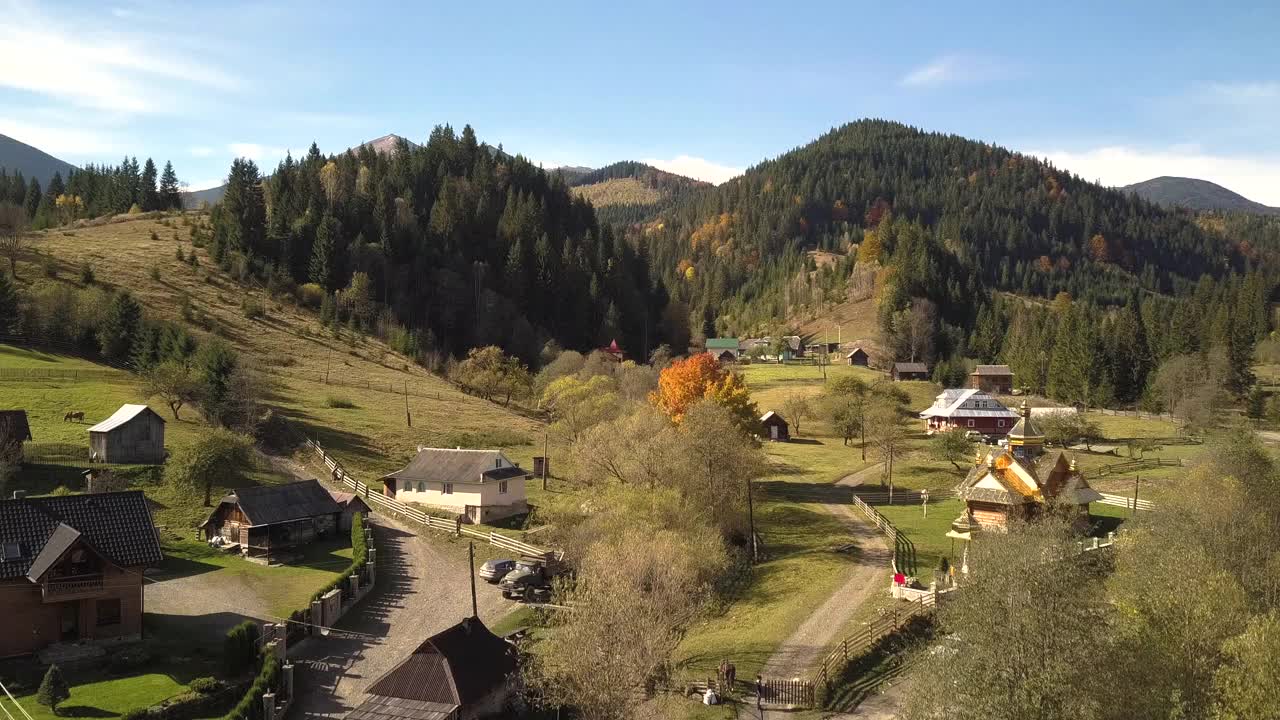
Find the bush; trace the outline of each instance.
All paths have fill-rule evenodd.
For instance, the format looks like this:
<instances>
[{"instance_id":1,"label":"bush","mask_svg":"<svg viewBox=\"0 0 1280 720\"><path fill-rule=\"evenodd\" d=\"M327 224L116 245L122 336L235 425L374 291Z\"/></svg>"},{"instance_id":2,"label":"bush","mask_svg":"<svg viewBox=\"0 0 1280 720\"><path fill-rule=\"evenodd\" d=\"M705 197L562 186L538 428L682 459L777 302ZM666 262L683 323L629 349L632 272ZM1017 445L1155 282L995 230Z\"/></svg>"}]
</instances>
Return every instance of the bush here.
<instances>
[{"instance_id":1,"label":"bush","mask_svg":"<svg viewBox=\"0 0 1280 720\"><path fill-rule=\"evenodd\" d=\"M158 233L153 229L150 233L150 239L153 241L158 241L159 239Z\"/></svg>"},{"instance_id":2,"label":"bush","mask_svg":"<svg viewBox=\"0 0 1280 720\"><path fill-rule=\"evenodd\" d=\"M58 267L56 262L51 258L45 258L42 262L42 268L45 276L52 279L56 279L58 275Z\"/></svg>"},{"instance_id":3,"label":"bush","mask_svg":"<svg viewBox=\"0 0 1280 720\"><path fill-rule=\"evenodd\" d=\"M128 215L134 215L141 214L142 210L139 204L135 203L131 205L128 211Z\"/></svg>"},{"instance_id":4,"label":"bush","mask_svg":"<svg viewBox=\"0 0 1280 720\"><path fill-rule=\"evenodd\" d=\"M326 397L326 405L331 408L342 409L351 409L356 407L355 403L349 399L332 395Z\"/></svg>"},{"instance_id":5,"label":"bush","mask_svg":"<svg viewBox=\"0 0 1280 720\"><path fill-rule=\"evenodd\" d=\"M311 308L319 308L323 302L326 295L325 290L319 285L315 283L307 283L300 286L298 290L299 302L304 305Z\"/></svg>"},{"instance_id":6,"label":"bush","mask_svg":"<svg viewBox=\"0 0 1280 720\"><path fill-rule=\"evenodd\" d=\"M186 260L183 250L180 246L175 249L175 258L180 262L185 262Z\"/></svg>"},{"instance_id":7,"label":"bush","mask_svg":"<svg viewBox=\"0 0 1280 720\"><path fill-rule=\"evenodd\" d=\"M242 300L241 307L242 312L245 317L252 320L263 318L266 314L266 310L262 302L256 299L246 297Z\"/></svg>"},{"instance_id":8,"label":"bush","mask_svg":"<svg viewBox=\"0 0 1280 720\"><path fill-rule=\"evenodd\" d=\"M95 277L93 269L89 263L86 262L81 265L79 272L79 278L81 283L86 286L93 285L95 281Z\"/></svg>"},{"instance_id":9,"label":"bush","mask_svg":"<svg viewBox=\"0 0 1280 720\"><path fill-rule=\"evenodd\" d=\"M224 668L229 676L238 676L251 669L257 654L260 631L256 622L247 619L227 632L224 642Z\"/></svg>"},{"instance_id":10,"label":"bush","mask_svg":"<svg viewBox=\"0 0 1280 720\"><path fill-rule=\"evenodd\" d=\"M143 666L151 660L151 655L146 649L138 646L124 648L112 654L108 660L108 668L111 673L117 675L125 675Z\"/></svg>"},{"instance_id":11,"label":"bush","mask_svg":"<svg viewBox=\"0 0 1280 720\"><path fill-rule=\"evenodd\" d=\"M144 708L135 708L125 711L121 716L121 720L145 720L149 715L148 709Z\"/></svg>"},{"instance_id":12,"label":"bush","mask_svg":"<svg viewBox=\"0 0 1280 720\"><path fill-rule=\"evenodd\" d=\"M159 282L161 279L161 272L159 266L153 265L150 270L150 278L154 281Z\"/></svg>"},{"instance_id":13,"label":"bush","mask_svg":"<svg viewBox=\"0 0 1280 720\"><path fill-rule=\"evenodd\" d=\"M195 679L189 684L189 688L196 693L206 694L214 692L222 688L222 683L213 677L201 677Z\"/></svg>"},{"instance_id":14,"label":"bush","mask_svg":"<svg viewBox=\"0 0 1280 720\"><path fill-rule=\"evenodd\" d=\"M233 709L224 716L222 720L257 720L261 713L261 696L267 692L274 690L279 671L280 663L273 652L264 658L260 669L252 685Z\"/></svg>"}]
</instances>

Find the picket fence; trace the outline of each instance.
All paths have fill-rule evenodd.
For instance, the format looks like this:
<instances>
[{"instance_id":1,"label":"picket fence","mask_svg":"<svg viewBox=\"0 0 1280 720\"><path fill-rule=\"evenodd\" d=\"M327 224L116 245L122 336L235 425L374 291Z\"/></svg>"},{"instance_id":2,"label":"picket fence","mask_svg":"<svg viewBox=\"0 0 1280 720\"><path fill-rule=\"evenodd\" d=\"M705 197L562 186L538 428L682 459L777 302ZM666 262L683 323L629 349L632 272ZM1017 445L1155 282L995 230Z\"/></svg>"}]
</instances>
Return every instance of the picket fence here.
<instances>
[{"instance_id":1,"label":"picket fence","mask_svg":"<svg viewBox=\"0 0 1280 720\"><path fill-rule=\"evenodd\" d=\"M493 546L521 555L551 559L562 559L562 553L552 551L493 532L484 532L465 525L459 526L456 520L450 520L433 516L384 495L380 489L371 489L368 485L349 474L336 459L331 456L314 440L306 437L305 442L308 447L316 451L335 482L352 489L373 507L426 527L489 542Z\"/></svg>"},{"instance_id":2,"label":"picket fence","mask_svg":"<svg viewBox=\"0 0 1280 720\"><path fill-rule=\"evenodd\" d=\"M1135 510L1150 511L1154 509L1155 505L1153 501L1128 496L1104 493L1100 493L1103 499L1096 501L1102 504L1121 507L1131 510Z\"/></svg>"}]
</instances>

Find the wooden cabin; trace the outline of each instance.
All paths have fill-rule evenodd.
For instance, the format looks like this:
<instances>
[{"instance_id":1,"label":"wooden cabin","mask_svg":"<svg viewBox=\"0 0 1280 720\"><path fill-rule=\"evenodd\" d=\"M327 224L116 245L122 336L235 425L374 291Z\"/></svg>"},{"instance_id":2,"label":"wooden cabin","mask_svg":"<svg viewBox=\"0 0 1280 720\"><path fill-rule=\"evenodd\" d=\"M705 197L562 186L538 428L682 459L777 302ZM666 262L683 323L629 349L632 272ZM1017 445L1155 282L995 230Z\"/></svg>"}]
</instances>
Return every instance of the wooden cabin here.
<instances>
[{"instance_id":1,"label":"wooden cabin","mask_svg":"<svg viewBox=\"0 0 1280 720\"><path fill-rule=\"evenodd\" d=\"M349 532L352 526L354 515L360 514L366 517L372 512L372 508L357 493L329 490L330 494L341 509L341 514L339 520L339 531Z\"/></svg>"},{"instance_id":2,"label":"wooden cabin","mask_svg":"<svg viewBox=\"0 0 1280 720\"><path fill-rule=\"evenodd\" d=\"M91 460L98 462L129 464L159 464L165 461L165 419L145 405L127 404L122 406L107 419L89 428Z\"/></svg>"},{"instance_id":3,"label":"wooden cabin","mask_svg":"<svg viewBox=\"0 0 1280 720\"><path fill-rule=\"evenodd\" d=\"M991 393L1008 395L1013 393L1013 382L1014 374L1008 365L978 365L970 376L969 387Z\"/></svg>"},{"instance_id":4,"label":"wooden cabin","mask_svg":"<svg viewBox=\"0 0 1280 720\"><path fill-rule=\"evenodd\" d=\"M927 365L923 363L913 362L895 362L892 367L890 372L892 380L897 381L925 381L929 380L929 371Z\"/></svg>"},{"instance_id":5,"label":"wooden cabin","mask_svg":"<svg viewBox=\"0 0 1280 720\"><path fill-rule=\"evenodd\" d=\"M773 411L769 411L760 418L762 436L772 441L779 441L786 442L790 440L789 431L789 425L785 419L780 415Z\"/></svg>"},{"instance_id":6,"label":"wooden cabin","mask_svg":"<svg viewBox=\"0 0 1280 720\"><path fill-rule=\"evenodd\" d=\"M1021 418L1008 435L1008 448L979 452L967 477L960 485L959 494L965 503L965 508L952 524L948 537L970 540L974 532L1006 531L1014 520L1031 520L1051 510L1068 514L1081 530L1087 528L1090 503L1101 499L1101 495L1088 484L1073 460L1069 460L1064 452L1044 453L1044 436L1032 421L1029 408L1024 401L1021 409Z\"/></svg>"},{"instance_id":7,"label":"wooden cabin","mask_svg":"<svg viewBox=\"0 0 1280 720\"><path fill-rule=\"evenodd\" d=\"M343 509L330 493L315 479L285 484L257 486L238 489L223 498L201 526L208 540L220 535L228 544L239 545L241 553L248 559L264 562L285 562L298 556L302 546L316 539L335 535L340 532Z\"/></svg>"},{"instance_id":8,"label":"wooden cabin","mask_svg":"<svg viewBox=\"0 0 1280 720\"><path fill-rule=\"evenodd\" d=\"M868 367L870 358L868 353L862 347L857 347L848 353L846 357L849 365L854 366Z\"/></svg>"},{"instance_id":9,"label":"wooden cabin","mask_svg":"<svg viewBox=\"0 0 1280 720\"><path fill-rule=\"evenodd\" d=\"M0 461L21 462L23 458L23 443L33 439L28 420L25 410L17 409L15 410L0 410Z\"/></svg>"}]
</instances>

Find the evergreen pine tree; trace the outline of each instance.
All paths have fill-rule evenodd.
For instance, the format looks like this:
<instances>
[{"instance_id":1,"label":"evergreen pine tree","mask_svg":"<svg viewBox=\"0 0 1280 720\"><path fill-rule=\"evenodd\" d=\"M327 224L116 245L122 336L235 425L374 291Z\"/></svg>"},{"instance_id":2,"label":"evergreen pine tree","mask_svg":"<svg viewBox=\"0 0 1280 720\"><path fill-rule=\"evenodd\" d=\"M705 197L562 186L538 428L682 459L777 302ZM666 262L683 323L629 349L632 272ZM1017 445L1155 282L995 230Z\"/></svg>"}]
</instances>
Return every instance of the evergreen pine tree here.
<instances>
[{"instance_id":1,"label":"evergreen pine tree","mask_svg":"<svg viewBox=\"0 0 1280 720\"><path fill-rule=\"evenodd\" d=\"M162 209L160 202L160 196L157 186L158 172L152 158L147 158L140 177L140 205L143 211L153 211Z\"/></svg>"},{"instance_id":2,"label":"evergreen pine tree","mask_svg":"<svg viewBox=\"0 0 1280 720\"><path fill-rule=\"evenodd\" d=\"M329 292L336 290L339 282L335 269L335 253L341 232L341 227L338 221L332 214L326 213L318 226L309 267L309 277L310 281L319 285Z\"/></svg>"},{"instance_id":3,"label":"evergreen pine tree","mask_svg":"<svg viewBox=\"0 0 1280 720\"><path fill-rule=\"evenodd\" d=\"M180 184L171 162L166 161L159 183L159 202L162 209L171 210L182 208Z\"/></svg>"},{"instance_id":4,"label":"evergreen pine tree","mask_svg":"<svg viewBox=\"0 0 1280 720\"><path fill-rule=\"evenodd\" d=\"M109 304L104 319L98 330L98 341L103 356L110 360L122 362L130 358L140 333L142 318L142 307L127 291L116 295Z\"/></svg>"},{"instance_id":5,"label":"evergreen pine tree","mask_svg":"<svg viewBox=\"0 0 1280 720\"><path fill-rule=\"evenodd\" d=\"M0 333L7 333L16 330L18 319L18 297L12 281L6 273L0 271Z\"/></svg>"},{"instance_id":6,"label":"evergreen pine tree","mask_svg":"<svg viewBox=\"0 0 1280 720\"><path fill-rule=\"evenodd\" d=\"M37 692L37 703L50 708L56 715L58 705L70 698L70 688L57 664L53 664L47 670Z\"/></svg>"},{"instance_id":7,"label":"evergreen pine tree","mask_svg":"<svg viewBox=\"0 0 1280 720\"><path fill-rule=\"evenodd\" d=\"M43 196L41 187L39 181L33 177L30 181L23 205L28 217L34 222L41 207Z\"/></svg>"}]
</instances>

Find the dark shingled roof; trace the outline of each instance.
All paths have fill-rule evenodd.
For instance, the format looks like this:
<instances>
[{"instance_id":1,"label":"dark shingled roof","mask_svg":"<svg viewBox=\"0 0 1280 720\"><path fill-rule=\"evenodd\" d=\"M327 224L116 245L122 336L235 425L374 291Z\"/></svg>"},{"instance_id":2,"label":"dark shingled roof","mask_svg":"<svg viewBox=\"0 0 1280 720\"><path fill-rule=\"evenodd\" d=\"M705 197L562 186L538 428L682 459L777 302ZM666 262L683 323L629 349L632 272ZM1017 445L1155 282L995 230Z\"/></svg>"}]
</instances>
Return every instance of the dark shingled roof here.
<instances>
[{"instance_id":1,"label":"dark shingled roof","mask_svg":"<svg viewBox=\"0 0 1280 720\"><path fill-rule=\"evenodd\" d=\"M437 703L379 696L372 696L355 709L346 715L344 720L449 720L454 717L453 712L456 706Z\"/></svg>"},{"instance_id":2,"label":"dark shingled roof","mask_svg":"<svg viewBox=\"0 0 1280 720\"><path fill-rule=\"evenodd\" d=\"M406 467L388 475L384 479L402 479L414 481L445 482L478 482L502 480L528 476L528 472L514 465L497 466L497 461L503 457L497 450L475 450L436 448L422 448Z\"/></svg>"},{"instance_id":3,"label":"dark shingled roof","mask_svg":"<svg viewBox=\"0 0 1280 720\"><path fill-rule=\"evenodd\" d=\"M971 375L988 376L1011 376L1014 374L1008 365L978 365Z\"/></svg>"},{"instance_id":4,"label":"dark shingled roof","mask_svg":"<svg viewBox=\"0 0 1280 720\"><path fill-rule=\"evenodd\" d=\"M482 699L505 682L517 667L515 649L509 643L495 635L477 618L468 618L424 641L412 654L372 684L366 692L370 695L426 702L455 707L469 705Z\"/></svg>"},{"instance_id":5,"label":"dark shingled roof","mask_svg":"<svg viewBox=\"0 0 1280 720\"><path fill-rule=\"evenodd\" d=\"M923 363L901 362L896 362L894 365L894 369L898 372L923 373L927 373L927 366Z\"/></svg>"},{"instance_id":6,"label":"dark shingled roof","mask_svg":"<svg viewBox=\"0 0 1280 720\"><path fill-rule=\"evenodd\" d=\"M237 489L231 494L224 497L221 502L237 504L253 526L267 525L341 512L341 508L330 494L316 479L278 485L266 485Z\"/></svg>"},{"instance_id":7,"label":"dark shingled roof","mask_svg":"<svg viewBox=\"0 0 1280 720\"><path fill-rule=\"evenodd\" d=\"M121 567L143 567L157 565L162 559L159 540L146 499L142 492L136 491L27 498L0 501L0 547L17 544L22 552L15 558L3 557L0 561L0 580L24 577L31 573L37 577L69 547L68 541L82 540L111 563ZM46 545L53 559L47 560Z\"/></svg>"},{"instance_id":8,"label":"dark shingled roof","mask_svg":"<svg viewBox=\"0 0 1280 720\"><path fill-rule=\"evenodd\" d=\"M0 439L0 442L6 438L14 438L20 441L29 441L33 439L26 412L20 410L0 410L0 431L3 435Z\"/></svg>"}]
</instances>

